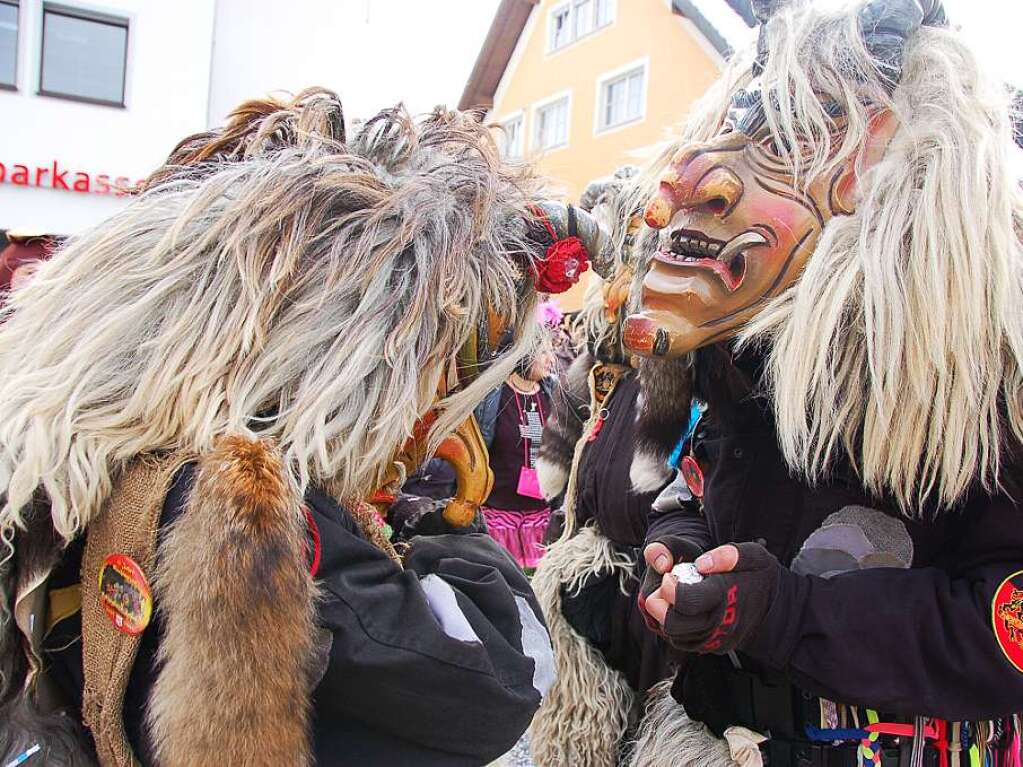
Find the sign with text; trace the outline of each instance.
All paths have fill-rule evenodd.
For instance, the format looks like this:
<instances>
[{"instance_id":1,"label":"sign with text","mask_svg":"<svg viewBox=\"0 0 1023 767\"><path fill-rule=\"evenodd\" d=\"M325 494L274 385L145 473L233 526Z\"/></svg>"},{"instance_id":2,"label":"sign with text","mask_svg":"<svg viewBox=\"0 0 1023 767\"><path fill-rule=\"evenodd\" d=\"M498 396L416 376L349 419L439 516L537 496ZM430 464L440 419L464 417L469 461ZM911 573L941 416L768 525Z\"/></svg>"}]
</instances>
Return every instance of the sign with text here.
<instances>
[{"instance_id":1,"label":"sign with text","mask_svg":"<svg viewBox=\"0 0 1023 767\"><path fill-rule=\"evenodd\" d=\"M0 162L0 182L18 186L52 189L77 193L123 196L138 182L133 182L126 176L113 177L109 174L94 174L64 167L59 161L55 160L44 166L15 163L11 164Z\"/></svg>"}]
</instances>

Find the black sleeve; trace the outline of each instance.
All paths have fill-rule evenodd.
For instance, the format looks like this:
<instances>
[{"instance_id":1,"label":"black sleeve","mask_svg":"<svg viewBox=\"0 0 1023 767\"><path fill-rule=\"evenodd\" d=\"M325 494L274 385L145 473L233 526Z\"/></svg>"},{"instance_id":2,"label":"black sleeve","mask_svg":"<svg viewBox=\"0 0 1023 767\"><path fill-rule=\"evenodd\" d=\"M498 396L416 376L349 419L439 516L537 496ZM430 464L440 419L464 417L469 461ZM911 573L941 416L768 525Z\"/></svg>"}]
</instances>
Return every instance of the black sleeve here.
<instances>
[{"instance_id":1,"label":"black sleeve","mask_svg":"<svg viewBox=\"0 0 1023 767\"><path fill-rule=\"evenodd\" d=\"M776 599L765 621L744 651L776 668L788 671L800 686L819 696L856 705L865 705L905 716L921 715L953 720L984 720L1004 717L1023 709L1023 673L1010 662L997 641L992 622L992 598L1006 578L1023 569L1023 527L1020 509L1005 499L996 499L962 521L959 538L948 542L949 550L956 553L954 568L878 569L853 572L826 579L783 571Z\"/></svg>"},{"instance_id":2,"label":"black sleeve","mask_svg":"<svg viewBox=\"0 0 1023 767\"><path fill-rule=\"evenodd\" d=\"M547 631L529 585L512 560L487 536L472 534L413 538L404 571L377 548L334 519L316 513L322 547L320 623L330 634L329 659L315 695L317 751L332 748L331 737L351 756L358 745L344 734L358 724L376 743L375 759L383 747L404 764L485 764L509 750L525 730L553 677L553 660Z\"/></svg>"},{"instance_id":3,"label":"black sleeve","mask_svg":"<svg viewBox=\"0 0 1023 767\"><path fill-rule=\"evenodd\" d=\"M648 517L649 524L645 540L645 546L671 536L675 536L689 540L702 551L708 551L716 545L706 518L700 509L696 500L679 504L677 508L662 512L653 507Z\"/></svg>"}]
</instances>

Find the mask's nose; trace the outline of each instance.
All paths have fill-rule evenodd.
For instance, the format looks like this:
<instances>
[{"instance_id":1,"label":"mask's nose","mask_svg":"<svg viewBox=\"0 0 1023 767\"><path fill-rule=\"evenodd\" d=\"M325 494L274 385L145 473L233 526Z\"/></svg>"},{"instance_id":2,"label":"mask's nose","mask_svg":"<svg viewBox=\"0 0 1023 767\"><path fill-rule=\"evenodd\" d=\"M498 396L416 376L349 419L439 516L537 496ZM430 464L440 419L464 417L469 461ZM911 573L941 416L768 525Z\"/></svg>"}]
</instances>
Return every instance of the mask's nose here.
<instances>
[{"instance_id":1,"label":"mask's nose","mask_svg":"<svg viewBox=\"0 0 1023 767\"><path fill-rule=\"evenodd\" d=\"M658 190L649 201L643 216L648 226L659 229L667 227L676 213L683 210L723 217L732 211L741 199L743 192L742 180L729 168L715 164L705 144L698 144L683 148L673 157L668 168L661 178Z\"/></svg>"}]
</instances>

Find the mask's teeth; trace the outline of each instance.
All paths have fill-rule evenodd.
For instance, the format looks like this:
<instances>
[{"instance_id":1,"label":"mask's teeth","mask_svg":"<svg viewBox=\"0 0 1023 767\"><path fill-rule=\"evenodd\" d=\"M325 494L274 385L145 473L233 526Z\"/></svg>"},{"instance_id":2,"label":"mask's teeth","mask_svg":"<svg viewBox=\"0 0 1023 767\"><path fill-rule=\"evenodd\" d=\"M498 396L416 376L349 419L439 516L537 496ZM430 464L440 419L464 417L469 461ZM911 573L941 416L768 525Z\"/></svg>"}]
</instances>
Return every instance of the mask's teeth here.
<instances>
[{"instance_id":1,"label":"mask's teeth","mask_svg":"<svg viewBox=\"0 0 1023 767\"><path fill-rule=\"evenodd\" d=\"M747 248L757 245L767 244L767 239L762 235L756 232L746 232L734 238L725 245L717 257L719 260L728 262L733 256Z\"/></svg>"}]
</instances>

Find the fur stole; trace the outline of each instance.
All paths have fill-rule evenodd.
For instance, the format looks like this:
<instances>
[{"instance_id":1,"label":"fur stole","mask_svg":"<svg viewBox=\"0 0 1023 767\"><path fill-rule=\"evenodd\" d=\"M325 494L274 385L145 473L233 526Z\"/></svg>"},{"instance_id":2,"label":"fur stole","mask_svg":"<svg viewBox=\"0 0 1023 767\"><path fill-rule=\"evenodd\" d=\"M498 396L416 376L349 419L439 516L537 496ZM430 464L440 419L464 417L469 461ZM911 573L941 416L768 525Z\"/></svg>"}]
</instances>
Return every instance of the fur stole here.
<instances>
[{"instance_id":1,"label":"fur stole","mask_svg":"<svg viewBox=\"0 0 1023 767\"><path fill-rule=\"evenodd\" d=\"M635 493L653 492L663 487L671 479L671 472L667 465L667 460L683 435L688 422L693 394L693 367L689 356L672 359L643 359L639 369L641 392L637 405L637 418L634 453L629 475Z\"/></svg>"},{"instance_id":2,"label":"fur stole","mask_svg":"<svg viewBox=\"0 0 1023 767\"><path fill-rule=\"evenodd\" d=\"M288 478L273 443L228 436L198 462L195 482L185 510L160 543L155 581L156 599L165 620L159 655L162 667L149 699L148 720L159 763L184 767L223 763L254 765L311 765L308 680L314 640L314 587L306 561L306 524L300 495Z\"/></svg>"},{"instance_id":3,"label":"fur stole","mask_svg":"<svg viewBox=\"0 0 1023 767\"><path fill-rule=\"evenodd\" d=\"M541 489L547 499L552 499L564 492L567 486L577 443L582 436L583 429L589 416L590 399L589 384L589 373L596 360L588 351L575 359L564 374L561 385L556 388L551 404L551 413L543 433L537 465L538 477Z\"/></svg>"}]
</instances>

